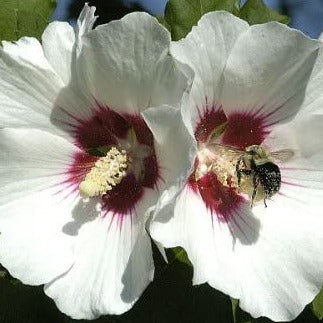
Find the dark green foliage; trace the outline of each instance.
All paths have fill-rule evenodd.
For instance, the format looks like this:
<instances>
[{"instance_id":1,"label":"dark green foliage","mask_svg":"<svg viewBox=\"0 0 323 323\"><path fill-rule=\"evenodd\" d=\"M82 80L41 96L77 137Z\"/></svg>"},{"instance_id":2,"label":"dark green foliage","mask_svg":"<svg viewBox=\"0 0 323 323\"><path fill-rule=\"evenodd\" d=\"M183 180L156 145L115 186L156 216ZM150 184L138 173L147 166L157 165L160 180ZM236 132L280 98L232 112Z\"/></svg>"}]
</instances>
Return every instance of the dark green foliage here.
<instances>
[{"instance_id":1,"label":"dark green foliage","mask_svg":"<svg viewBox=\"0 0 323 323\"><path fill-rule=\"evenodd\" d=\"M205 13L217 10L225 10L237 14L239 6L237 0L171 0L166 4L165 15L165 19L170 28L173 40L178 40L184 37Z\"/></svg>"},{"instance_id":2,"label":"dark green foliage","mask_svg":"<svg viewBox=\"0 0 323 323\"><path fill-rule=\"evenodd\" d=\"M313 313L314 313L317 318L322 319L323 319L323 290L321 290L321 291L314 300L311 305Z\"/></svg>"},{"instance_id":3,"label":"dark green foliage","mask_svg":"<svg viewBox=\"0 0 323 323\"><path fill-rule=\"evenodd\" d=\"M13 41L25 36L32 36L40 39L42 33L49 22L50 16L54 9L56 4L56 0L0 0L0 40L8 40Z\"/></svg>"},{"instance_id":4,"label":"dark green foliage","mask_svg":"<svg viewBox=\"0 0 323 323\"><path fill-rule=\"evenodd\" d=\"M170 31L173 40L178 40L185 37L199 20L205 13L220 10L225 10L245 20L250 24L255 24L264 23L270 21L277 21L283 23L288 23L289 19L288 17L280 14L266 6L262 0L249 0L240 8L240 0L169 0L166 6L165 13L165 20Z\"/></svg>"},{"instance_id":5,"label":"dark green foliage","mask_svg":"<svg viewBox=\"0 0 323 323\"><path fill-rule=\"evenodd\" d=\"M244 19L250 24L258 24L267 22L271 21L275 21L280 22L286 24L289 22L289 17L284 15L280 14L274 10L266 6L262 0L248 0L245 4L241 9L239 14L240 18Z\"/></svg>"}]
</instances>

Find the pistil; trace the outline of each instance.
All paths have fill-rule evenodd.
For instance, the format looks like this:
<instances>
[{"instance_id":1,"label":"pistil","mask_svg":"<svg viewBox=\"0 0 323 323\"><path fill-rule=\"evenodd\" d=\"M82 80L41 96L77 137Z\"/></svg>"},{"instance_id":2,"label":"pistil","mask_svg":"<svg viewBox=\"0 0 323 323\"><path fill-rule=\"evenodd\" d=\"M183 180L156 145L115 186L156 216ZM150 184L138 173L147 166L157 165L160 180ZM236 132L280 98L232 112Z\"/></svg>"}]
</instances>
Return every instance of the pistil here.
<instances>
[{"instance_id":1,"label":"pistil","mask_svg":"<svg viewBox=\"0 0 323 323\"><path fill-rule=\"evenodd\" d=\"M126 176L128 167L129 159L125 150L120 150L116 147L112 147L107 153L105 157L101 157L95 164L91 170L86 176L79 186L79 190L82 197L88 197L101 196L105 194L109 191L113 189L113 187L120 183L122 179Z\"/></svg>"},{"instance_id":2,"label":"pistil","mask_svg":"<svg viewBox=\"0 0 323 323\"><path fill-rule=\"evenodd\" d=\"M253 189L252 178L249 176L244 176L242 177L240 186L238 185L238 181L236 169L236 165L239 157L238 151L234 150L230 147L224 146L217 144L200 144L199 148L198 157L198 163L196 167L195 174L195 179L198 180L208 173L211 172L217 176L217 180L224 186L234 190L238 192L243 193L250 195Z\"/></svg>"}]
</instances>

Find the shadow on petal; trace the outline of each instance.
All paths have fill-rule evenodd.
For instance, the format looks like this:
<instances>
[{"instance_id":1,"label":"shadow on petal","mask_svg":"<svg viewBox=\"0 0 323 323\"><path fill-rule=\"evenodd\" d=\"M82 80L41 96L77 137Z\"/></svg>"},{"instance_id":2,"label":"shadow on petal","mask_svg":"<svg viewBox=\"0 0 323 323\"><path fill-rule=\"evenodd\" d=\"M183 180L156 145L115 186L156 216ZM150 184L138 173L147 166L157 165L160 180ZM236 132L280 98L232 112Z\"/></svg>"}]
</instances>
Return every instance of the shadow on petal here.
<instances>
[{"instance_id":1,"label":"shadow on petal","mask_svg":"<svg viewBox=\"0 0 323 323\"><path fill-rule=\"evenodd\" d=\"M72 211L73 221L67 223L63 226L62 231L66 234L73 236L78 235L79 230L82 226L84 224L91 221L95 220L100 214L99 202L99 198L92 198L88 201L85 201L81 198Z\"/></svg>"},{"instance_id":2,"label":"shadow on petal","mask_svg":"<svg viewBox=\"0 0 323 323\"><path fill-rule=\"evenodd\" d=\"M152 250L151 241L148 235L144 229L142 232L139 232L137 239L134 245L126 267L123 274L122 278L122 282L124 286L121 295L122 300L127 303L131 303L137 300L149 284L153 279L154 275L154 268L153 255Z\"/></svg>"},{"instance_id":3,"label":"shadow on petal","mask_svg":"<svg viewBox=\"0 0 323 323\"><path fill-rule=\"evenodd\" d=\"M260 221L256 218L254 216L251 208L249 202L244 202L235 212L231 217L228 222L233 238L234 243L238 239L241 244L246 245L250 245L256 243L259 237Z\"/></svg>"}]
</instances>

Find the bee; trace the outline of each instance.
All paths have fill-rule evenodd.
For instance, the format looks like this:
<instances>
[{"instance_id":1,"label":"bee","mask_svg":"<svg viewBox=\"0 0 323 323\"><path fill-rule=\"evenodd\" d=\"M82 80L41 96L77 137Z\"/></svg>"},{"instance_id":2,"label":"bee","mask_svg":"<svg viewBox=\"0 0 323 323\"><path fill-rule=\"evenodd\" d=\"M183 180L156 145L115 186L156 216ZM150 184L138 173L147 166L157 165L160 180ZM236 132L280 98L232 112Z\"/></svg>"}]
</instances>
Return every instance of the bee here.
<instances>
[{"instance_id":1,"label":"bee","mask_svg":"<svg viewBox=\"0 0 323 323\"><path fill-rule=\"evenodd\" d=\"M291 149L286 149L274 152L269 152L259 145L252 145L245 148L245 150L240 150L230 146L227 146L216 143L209 143L205 146L200 146L199 157L200 166L196 172L196 179L198 179L208 172L213 171L222 185L232 188L236 188L240 191L250 195L251 207L256 199L263 198L265 206L267 207L266 200L278 192L281 186L281 174L279 166L274 162L286 162L295 155Z\"/></svg>"},{"instance_id":2,"label":"bee","mask_svg":"<svg viewBox=\"0 0 323 323\"><path fill-rule=\"evenodd\" d=\"M270 153L258 145L253 145L245 148L245 151L240 152L236 165L236 173L238 181L238 187L241 188L241 180L243 176L250 176L252 181L253 188L251 198L251 208L253 205L259 186L261 186L263 192L265 208L267 207L266 200L278 192L281 186L281 175L280 168L273 161L278 161L282 162L287 161L294 155L293 151L288 149Z\"/></svg>"}]
</instances>

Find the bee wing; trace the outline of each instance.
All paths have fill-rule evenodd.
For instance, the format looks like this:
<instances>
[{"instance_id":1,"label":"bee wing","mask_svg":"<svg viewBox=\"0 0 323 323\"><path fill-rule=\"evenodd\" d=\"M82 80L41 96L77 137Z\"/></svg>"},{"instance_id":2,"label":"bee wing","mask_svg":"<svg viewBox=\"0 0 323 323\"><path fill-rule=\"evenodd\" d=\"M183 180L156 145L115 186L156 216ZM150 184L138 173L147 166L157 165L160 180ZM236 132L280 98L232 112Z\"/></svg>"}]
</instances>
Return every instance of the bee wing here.
<instances>
[{"instance_id":1,"label":"bee wing","mask_svg":"<svg viewBox=\"0 0 323 323\"><path fill-rule=\"evenodd\" d=\"M231 157L234 158L238 159L243 153L244 155L244 151L239 150L234 147L228 146L223 146L219 144L214 143L208 145L208 149L212 152L213 152L215 156L223 154L228 155L229 153Z\"/></svg>"},{"instance_id":2,"label":"bee wing","mask_svg":"<svg viewBox=\"0 0 323 323\"><path fill-rule=\"evenodd\" d=\"M295 154L293 150L288 149L284 149L282 150L276 151L271 153L270 156L275 160L279 162L286 162L290 160Z\"/></svg>"}]
</instances>

